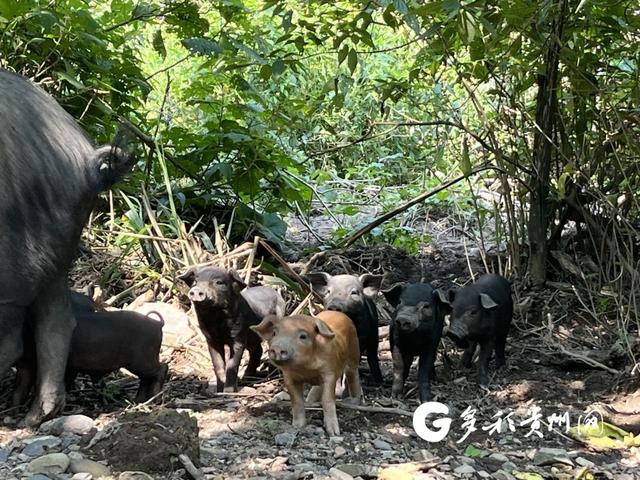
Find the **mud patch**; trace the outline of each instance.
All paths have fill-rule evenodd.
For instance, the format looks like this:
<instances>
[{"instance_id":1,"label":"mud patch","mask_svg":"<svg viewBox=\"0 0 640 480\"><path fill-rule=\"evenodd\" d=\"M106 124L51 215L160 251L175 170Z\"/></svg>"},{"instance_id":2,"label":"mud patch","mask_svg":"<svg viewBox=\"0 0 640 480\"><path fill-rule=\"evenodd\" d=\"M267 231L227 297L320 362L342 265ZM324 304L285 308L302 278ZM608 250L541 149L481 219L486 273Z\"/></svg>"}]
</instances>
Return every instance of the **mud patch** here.
<instances>
[{"instance_id":1,"label":"mud patch","mask_svg":"<svg viewBox=\"0 0 640 480\"><path fill-rule=\"evenodd\" d=\"M176 464L178 455L185 454L198 465L200 457L197 420L186 412L179 412L165 408L159 408L149 412L127 412L120 416L102 430L102 437L85 451L93 458L107 460L113 469L117 471L131 470L158 473L171 472L179 468Z\"/></svg>"}]
</instances>

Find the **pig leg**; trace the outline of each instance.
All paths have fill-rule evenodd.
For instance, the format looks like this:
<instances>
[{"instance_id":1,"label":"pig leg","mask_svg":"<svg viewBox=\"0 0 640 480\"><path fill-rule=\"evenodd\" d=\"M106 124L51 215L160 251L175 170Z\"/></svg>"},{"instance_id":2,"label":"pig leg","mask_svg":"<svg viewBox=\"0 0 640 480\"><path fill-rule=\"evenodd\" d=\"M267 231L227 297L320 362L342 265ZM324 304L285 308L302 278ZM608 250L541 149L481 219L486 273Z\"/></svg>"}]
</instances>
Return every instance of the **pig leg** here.
<instances>
[{"instance_id":1,"label":"pig leg","mask_svg":"<svg viewBox=\"0 0 640 480\"><path fill-rule=\"evenodd\" d=\"M217 393L223 392L226 380L225 361L225 353L224 344L219 343L208 344L216 379L216 389Z\"/></svg>"},{"instance_id":2,"label":"pig leg","mask_svg":"<svg viewBox=\"0 0 640 480\"><path fill-rule=\"evenodd\" d=\"M25 308L0 304L0 340L0 379L4 374L23 354L23 331Z\"/></svg>"},{"instance_id":3,"label":"pig leg","mask_svg":"<svg viewBox=\"0 0 640 480\"><path fill-rule=\"evenodd\" d=\"M348 393L351 401L348 403L356 404L360 404L362 400L362 390L360 382L358 369L357 365L352 367L347 366L345 371L345 375Z\"/></svg>"},{"instance_id":4,"label":"pig leg","mask_svg":"<svg viewBox=\"0 0 640 480\"><path fill-rule=\"evenodd\" d=\"M480 350L478 363L479 375L479 381L482 386L487 386L489 382L488 371L488 366L491 355L493 348L493 342L488 341L480 344Z\"/></svg>"},{"instance_id":5,"label":"pig leg","mask_svg":"<svg viewBox=\"0 0 640 480\"><path fill-rule=\"evenodd\" d=\"M477 342L470 342L469 346L465 351L462 358L462 366L465 368L471 368L472 364L473 356L475 352L477 346Z\"/></svg>"},{"instance_id":6,"label":"pig leg","mask_svg":"<svg viewBox=\"0 0 640 480\"><path fill-rule=\"evenodd\" d=\"M378 354L378 334L374 335L371 335L367 346L367 359L372 379L375 385L382 385L383 381L382 375L379 363Z\"/></svg>"},{"instance_id":7,"label":"pig leg","mask_svg":"<svg viewBox=\"0 0 640 480\"><path fill-rule=\"evenodd\" d=\"M335 375L328 375L322 379L322 394L321 401L323 409L324 423L327 433L331 436L336 436L340 435L339 427L336 410L335 399L335 386L337 379Z\"/></svg>"},{"instance_id":8,"label":"pig leg","mask_svg":"<svg viewBox=\"0 0 640 480\"><path fill-rule=\"evenodd\" d=\"M402 353L398 345L394 345L392 353L393 369L392 398L398 398L402 395L406 378L405 372L409 373L406 364L406 357Z\"/></svg>"},{"instance_id":9,"label":"pig leg","mask_svg":"<svg viewBox=\"0 0 640 480\"><path fill-rule=\"evenodd\" d=\"M136 403L144 403L158 394L161 390L168 371L168 367L166 363L160 363L157 368L154 374L146 376L139 376L140 380L139 388L136 397Z\"/></svg>"},{"instance_id":10,"label":"pig leg","mask_svg":"<svg viewBox=\"0 0 640 480\"><path fill-rule=\"evenodd\" d=\"M430 401L432 397L431 392L431 377L433 373L436 353L434 349L430 349L426 352L424 352L419 356L418 373L419 396L421 404L422 403Z\"/></svg>"},{"instance_id":11,"label":"pig leg","mask_svg":"<svg viewBox=\"0 0 640 480\"><path fill-rule=\"evenodd\" d=\"M322 397L322 387L317 385L315 385L310 388L308 395L307 393L306 404L320 402Z\"/></svg>"},{"instance_id":12,"label":"pig leg","mask_svg":"<svg viewBox=\"0 0 640 480\"><path fill-rule=\"evenodd\" d=\"M257 370L260 365L261 361L262 353L262 346L258 343L257 345L253 345L250 349L250 353L249 360L247 367L244 374L245 377L255 377L257 374Z\"/></svg>"},{"instance_id":13,"label":"pig leg","mask_svg":"<svg viewBox=\"0 0 640 480\"><path fill-rule=\"evenodd\" d=\"M238 389L237 384L238 372L240 364L245 348L245 343L236 341L233 345L231 351L231 357L226 366L226 380L224 386L224 392L237 392Z\"/></svg>"},{"instance_id":14,"label":"pig leg","mask_svg":"<svg viewBox=\"0 0 640 480\"><path fill-rule=\"evenodd\" d=\"M65 370L70 346L71 336L76 324L71 308L66 280L66 276L61 276L45 288L33 304L34 326L34 334L36 343L37 361L37 386L36 397L29 412L25 418L25 425L30 426L36 425L60 412L65 404L65 387L64 382Z\"/></svg>"},{"instance_id":15,"label":"pig leg","mask_svg":"<svg viewBox=\"0 0 640 480\"><path fill-rule=\"evenodd\" d=\"M306 425L306 420L304 406L303 387L303 383L291 380L290 378L285 377L284 384L290 396L291 404L292 408L293 426L300 429Z\"/></svg>"},{"instance_id":16,"label":"pig leg","mask_svg":"<svg viewBox=\"0 0 640 480\"><path fill-rule=\"evenodd\" d=\"M16 365L16 378L15 389L12 398L12 406L15 407L19 406L25 403L29 393L35 384L36 372L36 365L32 362L22 359Z\"/></svg>"},{"instance_id":17,"label":"pig leg","mask_svg":"<svg viewBox=\"0 0 640 480\"><path fill-rule=\"evenodd\" d=\"M505 354L506 336L501 336L499 335L496 339L495 346L496 364L496 368L500 368L506 365Z\"/></svg>"}]
</instances>

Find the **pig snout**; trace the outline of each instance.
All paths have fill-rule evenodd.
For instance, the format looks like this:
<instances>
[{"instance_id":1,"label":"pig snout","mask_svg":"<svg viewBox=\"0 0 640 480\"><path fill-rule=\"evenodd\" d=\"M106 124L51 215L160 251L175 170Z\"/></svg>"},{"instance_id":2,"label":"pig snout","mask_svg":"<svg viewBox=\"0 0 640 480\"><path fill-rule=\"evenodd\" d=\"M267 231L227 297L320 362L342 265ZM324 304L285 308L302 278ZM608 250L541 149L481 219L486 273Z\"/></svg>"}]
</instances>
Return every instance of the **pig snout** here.
<instances>
[{"instance_id":1,"label":"pig snout","mask_svg":"<svg viewBox=\"0 0 640 480\"><path fill-rule=\"evenodd\" d=\"M280 364L288 362L292 357L290 350L285 348L272 346L268 351L269 359L275 363Z\"/></svg>"},{"instance_id":2,"label":"pig snout","mask_svg":"<svg viewBox=\"0 0 640 480\"><path fill-rule=\"evenodd\" d=\"M403 330L407 331L415 329L418 325L418 321L415 316L405 315L400 315L396 317L396 322L399 328Z\"/></svg>"},{"instance_id":3,"label":"pig snout","mask_svg":"<svg viewBox=\"0 0 640 480\"><path fill-rule=\"evenodd\" d=\"M467 327L463 324L453 323L449 326L444 328L443 333L446 336L452 339L456 345L460 348L468 348L468 342L466 339L469 333Z\"/></svg>"},{"instance_id":4,"label":"pig snout","mask_svg":"<svg viewBox=\"0 0 640 480\"><path fill-rule=\"evenodd\" d=\"M192 302L200 302L204 301L207 297L206 292L202 289L198 287L194 287L189 290L188 294L189 298Z\"/></svg>"}]
</instances>

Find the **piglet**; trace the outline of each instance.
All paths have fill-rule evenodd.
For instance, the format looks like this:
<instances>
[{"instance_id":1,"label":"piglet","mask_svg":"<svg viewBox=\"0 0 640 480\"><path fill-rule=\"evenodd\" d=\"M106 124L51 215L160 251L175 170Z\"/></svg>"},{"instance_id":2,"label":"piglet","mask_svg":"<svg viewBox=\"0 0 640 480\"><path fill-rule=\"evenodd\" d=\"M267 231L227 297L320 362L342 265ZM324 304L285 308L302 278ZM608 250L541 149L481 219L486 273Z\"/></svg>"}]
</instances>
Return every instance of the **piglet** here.
<instances>
[{"instance_id":1,"label":"piglet","mask_svg":"<svg viewBox=\"0 0 640 480\"><path fill-rule=\"evenodd\" d=\"M256 334L249 330L250 326L259 324L266 315L284 316L285 303L279 293L272 288L263 286L248 288L244 290L246 286L235 270L226 270L216 267L194 267L178 277L190 287L189 296L195 310L199 326L206 339L216 378L216 392L237 392L238 371L245 347L249 352L249 361L245 374L252 377L260 364L262 352L260 339ZM230 359L226 361L225 344L230 347Z\"/></svg>"},{"instance_id":2,"label":"piglet","mask_svg":"<svg viewBox=\"0 0 640 480\"><path fill-rule=\"evenodd\" d=\"M505 366L505 346L513 315L513 302L511 296L511 285L509 281L497 274L484 274L476 282L459 289L451 289L446 292L438 291L441 300L451 307L450 324L445 332L459 347L466 348L462 361L463 365L467 368L471 366L473 356L478 345L480 346L478 363L479 379L481 385L487 385L489 381L488 372L488 364L493 350L495 349L497 367Z\"/></svg>"},{"instance_id":3,"label":"piglet","mask_svg":"<svg viewBox=\"0 0 640 480\"><path fill-rule=\"evenodd\" d=\"M78 373L88 374L94 382L111 373L123 368L138 376L140 382L136 397L136 402L143 402L160 392L168 371L168 366L158 360L161 346L163 320L158 321L132 311L110 311L96 312L83 309L83 305L72 300L72 306L77 324L72 336L70 352L68 357L65 378L67 389L71 388ZM16 391L13 398L14 404L22 403L35 381L36 366L35 357L35 346L32 340L25 343L25 353L22 360L16 365L18 370Z\"/></svg>"},{"instance_id":4,"label":"piglet","mask_svg":"<svg viewBox=\"0 0 640 480\"><path fill-rule=\"evenodd\" d=\"M306 423L303 394L304 383L314 384L307 397L308 402L321 401L324 415L324 424L328 435L335 436L340 433L335 404L335 393L336 383L344 373L349 396L358 403L362 395L358 371L358 367L360 355L356 329L351 319L342 313L333 311L324 311L315 316L297 315L281 318L269 315L259 325L250 327L268 342L268 356L272 363L282 370L285 386L291 397L293 420L293 425L298 428L304 427Z\"/></svg>"},{"instance_id":5,"label":"piglet","mask_svg":"<svg viewBox=\"0 0 640 480\"><path fill-rule=\"evenodd\" d=\"M308 278L314 288L322 297L325 309L345 313L354 323L357 331L360 350L361 354L366 354L372 380L374 385L381 385L383 381L378 355L378 327L379 319L373 297L378 293L383 276L364 274L359 276L349 275L339 275L333 276L324 272L308 273Z\"/></svg>"},{"instance_id":6,"label":"piglet","mask_svg":"<svg viewBox=\"0 0 640 480\"><path fill-rule=\"evenodd\" d=\"M413 283L411 284L397 284L383 292L388 302L396 309L390 325L390 344L393 362L393 376L392 395L395 399L402 394L414 357L419 356L418 375L419 397L421 402L431 401L431 382L435 373L435 360L443 328L445 311L437 293L429 283Z\"/></svg>"}]
</instances>

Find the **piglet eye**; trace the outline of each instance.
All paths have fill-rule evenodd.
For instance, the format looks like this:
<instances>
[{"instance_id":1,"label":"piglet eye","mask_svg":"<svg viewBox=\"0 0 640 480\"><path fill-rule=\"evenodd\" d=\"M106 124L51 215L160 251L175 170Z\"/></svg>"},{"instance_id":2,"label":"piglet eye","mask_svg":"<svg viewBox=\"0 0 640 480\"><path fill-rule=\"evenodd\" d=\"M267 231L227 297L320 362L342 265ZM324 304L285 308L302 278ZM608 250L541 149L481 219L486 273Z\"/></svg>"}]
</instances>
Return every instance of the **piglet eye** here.
<instances>
[{"instance_id":1,"label":"piglet eye","mask_svg":"<svg viewBox=\"0 0 640 480\"><path fill-rule=\"evenodd\" d=\"M224 285L224 281L222 280L216 280L215 284L218 285Z\"/></svg>"},{"instance_id":2,"label":"piglet eye","mask_svg":"<svg viewBox=\"0 0 640 480\"><path fill-rule=\"evenodd\" d=\"M301 332L299 335L299 339L302 340L307 340L309 338L307 333L305 332Z\"/></svg>"}]
</instances>

